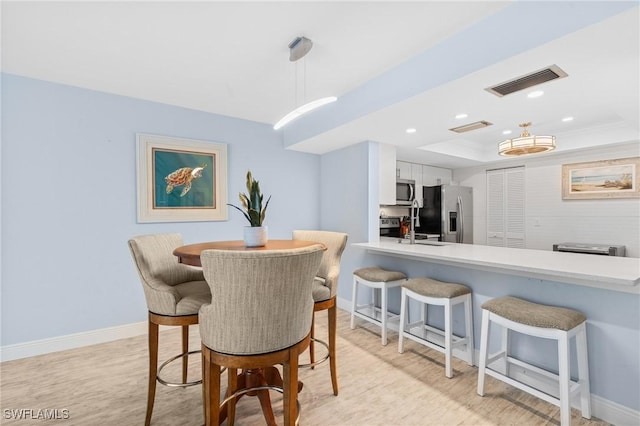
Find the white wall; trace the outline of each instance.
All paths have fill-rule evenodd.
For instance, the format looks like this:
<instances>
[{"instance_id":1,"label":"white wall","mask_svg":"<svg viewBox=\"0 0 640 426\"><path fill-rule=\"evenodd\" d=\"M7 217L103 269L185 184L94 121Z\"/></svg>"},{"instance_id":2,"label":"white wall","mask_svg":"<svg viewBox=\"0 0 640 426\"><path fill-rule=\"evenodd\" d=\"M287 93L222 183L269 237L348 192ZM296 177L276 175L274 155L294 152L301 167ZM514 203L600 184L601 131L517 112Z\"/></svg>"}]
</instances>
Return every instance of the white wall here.
<instances>
[{"instance_id":1,"label":"white wall","mask_svg":"<svg viewBox=\"0 0 640 426\"><path fill-rule=\"evenodd\" d=\"M474 187L474 242L478 244L486 244L486 170L490 169L525 165L525 220L526 248L546 250L552 250L553 243L570 242L610 244L625 244L628 257L640 257L640 198L628 199L563 200L561 191L562 175L562 164L585 162L640 156L640 145L636 142L576 152L551 154L527 157L489 166L454 170L454 179L462 185Z\"/></svg>"}]
</instances>

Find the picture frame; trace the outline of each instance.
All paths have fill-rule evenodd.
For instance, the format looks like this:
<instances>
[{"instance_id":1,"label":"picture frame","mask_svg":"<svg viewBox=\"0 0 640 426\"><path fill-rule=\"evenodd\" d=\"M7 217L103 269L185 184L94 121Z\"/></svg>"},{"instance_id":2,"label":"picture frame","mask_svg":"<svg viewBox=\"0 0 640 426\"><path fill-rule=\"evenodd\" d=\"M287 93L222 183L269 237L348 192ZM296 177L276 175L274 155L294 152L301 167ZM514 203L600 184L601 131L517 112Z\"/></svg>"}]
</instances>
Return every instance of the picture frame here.
<instances>
[{"instance_id":1,"label":"picture frame","mask_svg":"<svg viewBox=\"0 0 640 426\"><path fill-rule=\"evenodd\" d=\"M227 194L227 145L223 143L138 133L136 137L137 151L137 221L141 223L150 222L182 222L205 221L223 221L228 219Z\"/></svg>"},{"instance_id":2,"label":"picture frame","mask_svg":"<svg viewBox=\"0 0 640 426\"><path fill-rule=\"evenodd\" d=\"M640 197L640 156L627 158L568 164L562 165L562 198L566 200L587 199L605 199L636 198Z\"/></svg>"}]
</instances>

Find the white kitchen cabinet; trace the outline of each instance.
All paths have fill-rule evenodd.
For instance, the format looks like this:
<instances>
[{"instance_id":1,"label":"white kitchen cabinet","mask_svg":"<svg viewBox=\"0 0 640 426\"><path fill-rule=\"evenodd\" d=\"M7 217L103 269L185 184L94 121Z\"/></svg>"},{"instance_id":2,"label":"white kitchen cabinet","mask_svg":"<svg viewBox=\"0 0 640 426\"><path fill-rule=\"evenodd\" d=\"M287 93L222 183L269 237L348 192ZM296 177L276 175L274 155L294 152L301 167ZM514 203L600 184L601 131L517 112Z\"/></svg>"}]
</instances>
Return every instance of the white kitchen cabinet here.
<instances>
[{"instance_id":1,"label":"white kitchen cabinet","mask_svg":"<svg viewBox=\"0 0 640 426\"><path fill-rule=\"evenodd\" d=\"M401 161L397 161L396 164L396 178L401 179L412 179L412 163Z\"/></svg>"},{"instance_id":2,"label":"white kitchen cabinet","mask_svg":"<svg viewBox=\"0 0 640 426\"><path fill-rule=\"evenodd\" d=\"M423 186L431 186L443 184L450 184L452 179L452 171L449 169L408 162L404 161L396 161L396 179L411 179L415 181L416 197L418 199L420 207L423 207L422 190Z\"/></svg>"},{"instance_id":3,"label":"white kitchen cabinet","mask_svg":"<svg viewBox=\"0 0 640 426\"><path fill-rule=\"evenodd\" d=\"M452 170L450 169L443 168L425 165L422 165L422 186L432 186L444 184L445 185L450 184L452 179Z\"/></svg>"}]
</instances>

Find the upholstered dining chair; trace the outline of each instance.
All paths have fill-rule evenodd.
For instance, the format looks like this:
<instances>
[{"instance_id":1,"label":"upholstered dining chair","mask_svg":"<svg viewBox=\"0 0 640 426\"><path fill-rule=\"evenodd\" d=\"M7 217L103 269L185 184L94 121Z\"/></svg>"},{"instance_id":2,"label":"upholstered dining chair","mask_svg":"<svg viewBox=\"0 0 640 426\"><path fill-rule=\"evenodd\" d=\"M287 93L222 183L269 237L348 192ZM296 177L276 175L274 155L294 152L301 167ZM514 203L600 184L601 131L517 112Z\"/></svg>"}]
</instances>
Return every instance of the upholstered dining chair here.
<instances>
[{"instance_id":1,"label":"upholstered dining chair","mask_svg":"<svg viewBox=\"0 0 640 426\"><path fill-rule=\"evenodd\" d=\"M314 313L323 310L328 310L328 345L315 337L313 323L311 333L311 341L309 349L310 359L310 364L302 365L313 367L329 358L332 384L334 395L338 395L337 365L336 354L337 312L337 291L341 257L346 245L348 234L329 231L307 230L293 230L293 240L303 240L319 242L325 245L327 249L324 253L322 262L314 280L312 293L314 301ZM322 344L328 347L328 355L321 360L316 362L314 341Z\"/></svg>"},{"instance_id":2,"label":"upholstered dining chair","mask_svg":"<svg viewBox=\"0 0 640 426\"><path fill-rule=\"evenodd\" d=\"M181 235L174 233L137 236L127 241L142 284L148 309L148 326L149 368L147 406L145 425L150 425L153 408L157 381L165 385L183 387L201 384L200 380L187 382L188 355L199 351L188 352L189 325L198 324L198 312L201 305L211 301L211 294L201 269L181 264L172 251L183 244ZM182 353L164 362L158 370L158 336L159 326L182 326ZM165 365L182 357L182 383L173 383L162 379L160 373Z\"/></svg>"},{"instance_id":3,"label":"upholstered dining chair","mask_svg":"<svg viewBox=\"0 0 640 426\"><path fill-rule=\"evenodd\" d=\"M200 333L202 341L203 375L203 396L205 411L205 426L218 425L227 415L227 424L233 425L236 399L249 392L258 396L268 424L275 423L269 397L269 389L280 388L283 394L284 425L296 424L298 385L298 356L309 345L313 308L311 289L315 274L320 264L324 247L320 243L301 248L277 250L206 250L201 253L203 272L212 292L212 302L200 308ZM220 404L220 383L221 367L227 367L228 383L225 400ZM279 373L275 364L282 364L283 378ZM237 376L237 369L243 369L243 374Z\"/></svg>"}]
</instances>

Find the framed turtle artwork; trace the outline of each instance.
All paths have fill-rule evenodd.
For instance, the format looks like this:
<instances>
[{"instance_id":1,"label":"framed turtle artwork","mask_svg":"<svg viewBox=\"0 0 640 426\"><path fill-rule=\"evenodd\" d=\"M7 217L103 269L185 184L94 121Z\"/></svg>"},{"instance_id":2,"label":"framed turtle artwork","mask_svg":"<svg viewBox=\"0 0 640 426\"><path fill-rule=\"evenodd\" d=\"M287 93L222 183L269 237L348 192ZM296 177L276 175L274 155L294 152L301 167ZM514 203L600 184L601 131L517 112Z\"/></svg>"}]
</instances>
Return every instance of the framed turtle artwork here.
<instances>
[{"instance_id":1,"label":"framed turtle artwork","mask_svg":"<svg viewBox=\"0 0 640 426\"><path fill-rule=\"evenodd\" d=\"M227 144L146 134L137 134L137 152L138 222L176 222L199 221L218 221L227 220Z\"/></svg>"}]
</instances>

